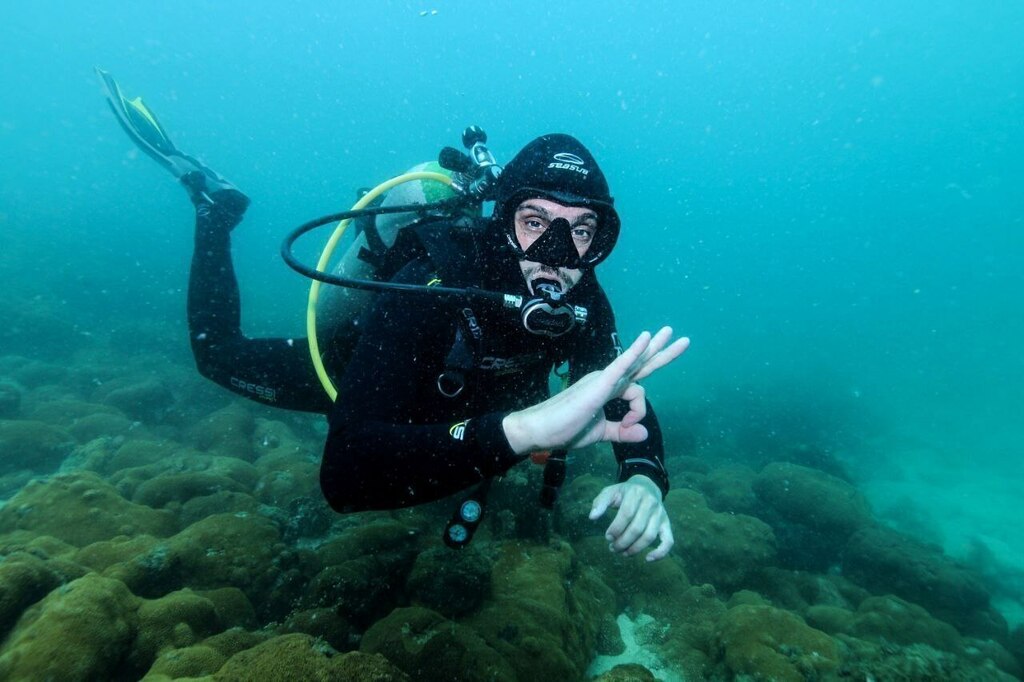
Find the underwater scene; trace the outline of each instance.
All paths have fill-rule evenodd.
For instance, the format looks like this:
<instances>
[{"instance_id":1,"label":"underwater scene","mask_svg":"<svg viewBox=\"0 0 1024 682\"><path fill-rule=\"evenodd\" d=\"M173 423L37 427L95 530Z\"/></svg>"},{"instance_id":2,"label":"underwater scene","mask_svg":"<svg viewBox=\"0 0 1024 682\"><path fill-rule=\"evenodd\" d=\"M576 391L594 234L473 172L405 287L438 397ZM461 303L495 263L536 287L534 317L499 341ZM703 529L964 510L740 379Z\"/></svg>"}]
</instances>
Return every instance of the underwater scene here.
<instances>
[{"instance_id":1,"label":"underwater scene","mask_svg":"<svg viewBox=\"0 0 1024 682\"><path fill-rule=\"evenodd\" d=\"M4 60L0 126L0 680L240 680L443 681L1024 680L1024 197L1024 4L1017 2L737 2L299 2L41 2L10 5L0 26ZM468 126L480 126L499 167L539 135L565 132L581 141L601 166L622 225L614 250L596 268L623 343L668 324L692 344L683 355L642 382L660 427L670 488L663 501L675 544L661 561L610 551L605 534L616 510L591 520L593 500L618 477L616 454L607 442L569 451L564 484L548 509L550 459L533 455L495 479L471 543L454 550L444 541L463 494L393 510L335 512L321 491L320 464L331 430L323 413L276 408L273 389L232 376L219 386L193 354L205 337L189 333L189 274L207 251L192 203L232 196L246 215L229 236L245 337L305 347L310 283L281 259L282 240L303 222L350 209L364 191L462 144ZM299 238L293 256L312 267L330 235L330 227ZM362 369L396 395L414 390L384 364ZM407 310L431 304L410 293ZM324 299L349 290L323 284Z\"/></svg>"}]
</instances>

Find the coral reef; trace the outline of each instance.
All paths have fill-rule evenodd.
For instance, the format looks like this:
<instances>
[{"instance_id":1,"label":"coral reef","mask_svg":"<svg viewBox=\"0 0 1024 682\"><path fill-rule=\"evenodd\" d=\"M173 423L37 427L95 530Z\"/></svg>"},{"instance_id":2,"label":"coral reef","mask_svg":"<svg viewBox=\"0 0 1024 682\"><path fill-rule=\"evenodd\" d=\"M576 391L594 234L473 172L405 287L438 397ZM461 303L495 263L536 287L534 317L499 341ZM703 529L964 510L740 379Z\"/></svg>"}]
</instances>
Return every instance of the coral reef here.
<instances>
[{"instance_id":1,"label":"coral reef","mask_svg":"<svg viewBox=\"0 0 1024 682\"><path fill-rule=\"evenodd\" d=\"M933 614L948 621L968 634L1005 639L1007 635L1007 624L989 605L989 595L980 576L944 556L939 548L921 543L894 531L881 527L870 527L857 532L843 550L843 573L874 592L890 592L926 608Z\"/></svg>"},{"instance_id":2,"label":"coral reef","mask_svg":"<svg viewBox=\"0 0 1024 682\"><path fill-rule=\"evenodd\" d=\"M776 552L774 532L768 525L753 517L731 513L717 513L709 510L701 493L684 489L675 492L666 499L666 508L675 528L692 530L681 534L676 546L686 565L688 575L696 581L711 582L729 589L740 587L751 572L774 563Z\"/></svg>"},{"instance_id":3,"label":"coral reef","mask_svg":"<svg viewBox=\"0 0 1024 682\"><path fill-rule=\"evenodd\" d=\"M708 506L715 511L757 516L761 508L761 503L754 490L754 482L757 477L757 472L750 468L742 465L726 465L710 471L704 478L699 488L706 498Z\"/></svg>"},{"instance_id":4,"label":"coral reef","mask_svg":"<svg viewBox=\"0 0 1024 682\"><path fill-rule=\"evenodd\" d=\"M540 467L520 466L495 486L486 518L471 548L457 553L442 547L439 530L452 510L449 502L390 513L336 515L322 502L317 459L323 433L315 420L285 416L220 394L180 365L161 366L145 347L126 352L120 365L76 342L74 365L9 356L0 358L0 493L0 567L0 679L125 680L349 680L353 682L454 679L524 682L597 679L603 682L693 679L967 679L1000 682L1022 676L1024 629L1010 630L990 603L986 581L933 547L880 525L860 494L816 445L776 441L735 462L674 456L667 461L675 483L666 501L677 544L668 558L655 564L609 552L603 533L617 510L594 522L587 517L593 498L615 475L608 447L580 452L554 512L537 509ZM741 449L748 434L730 441L728 448ZM138 332L157 340L163 328Z\"/></svg>"},{"instance_id":5,"label":"coral reef","mask_svg":"<svg viewBox=\"0 0 1024 682\"><path fill-rule=\"evenodd\" d=\"M89 574L51 591L44 599L25 611L5 641L0 654L0 679L45 679L78 680L111 679L122 666L139 629L138 600L122 582Z\"/></svg>"},{"instance_id":6,"label":"coral reef","mask_svg":"<svg viewBox=\"0 0 1024 682\"><path fill-rule=\"evenodd\" d=\"M419 607L398 608L369 628L362 639L361 651L382 655L397 665L414 682L428 682L441 679L457 679L469 682L483 682L487 680L519 680L513 666L472 628L449 620L433 611Z\"/></svg>"},{"instance_id":7,"label":"coral reef","mask_svg":"<svg viewBox=\"0 0 1024 682\"><path fill-rule=\"evenodd\" d=\"M197 448L203 451L251 460L254 455L254 441L255 419L245 405L233 404L209 415L192 429L192 438Z\"/></svg>"},{"instance_id":8,"label":"coral reef","mask_svg":"<svg viewBox=\"0 0 1024 682\"><path fill-rule=\"evenodd\" d=\"M163 537L175 532L175 523L171 514L126 501L109 483L87 471L56 476L46 481L39 480L31 482L16 495L0 511L0 533L23 530L60 539L78 547L124 535L148 534Z\"/></svg>"},{"instance_id":9,"label":"coral reef","mask_svg":"<svg viewBox=\"0 0 1024 682\"><path fill-rule=\"evenodd\" d=\"M23 391L19 385L15 382L7 380L0 380L0 419L11 419L19 416Z\"/></svg>"},{"instance_id":10,"label":"coral reef","mask_svg":"<svg viewBox=\"0 0 1024 682\"><path fill-rule=\"evenodd\" d=\"M47 473L56 469L73 448L74 440L70 434L63 430L40 421L0 419L0 451L3 455L0 459L0 475L24 469L37 473Z\"/></svg>"},{"instance_id":11,"label":"coral reef","mask_svg":"<svg viewBox=\"0 0 1024 682\"><path fill-rule=\"evenodd\" d=\"M0 564L0 637L5 636L25 609L37 602L58 587L82 575L84 570L73 564L48 561L22 549L16 549L9 553L5 553Z\"/></svg>"},{"instance_id":12,"label":"coral reef","mask_svg":"<svg viewBox=\"0 0 1024 682\"><path fill-rule=\"evenodd\" d=\"M821 571L827 570L852 533L872 523L871 511L865 497L846 481L819 470L785 462L776 462L766 465L752 482L752 487L761 503L758 516L771 525L775 532L782 564L792 568Z\"/></svg>"},{"instance_id":13,"label":"coral reef","mask_svg":"<svg viewBox=\"0 0 1024 682\"><path fill-rule=\"evenodd\" d=\"M614 609L614 595L590 567L578 563L571 547L563 542L546 547L533 546L519 541L500 544L492 575L492 598L480 610L464 620L514 667L519 680L541 679L545 675L557 679L578 679L586 669L596 640L600 621Z\"/></svg>"},{"instance_id":14,"label":"coral reef","mask_svg":"<svg viewBox=\"0 0 1024 682\"><path fill-rule=\"evenodd\" d=\"M835 535L842 539L848 538L855 531L871 523L872 519L869 505L863 495L850 484L827 473L790 463L776 462L765 466L753 481L753 488L759 498L788 522L802 524L819 533Z\"/></svg>"},{"instance_id":15,"label":"coral reef","mask_svg":"<svg viewBox=\"0 0 1024 682\"><path fill-rule=\"evenodd\" d=\"M751 605L743 604L732 608L719 620L714 637L714 644L719 659L731 675L744 675L783 682L802 682L807 679L817 679L838 668L839 655L837 643L825 634L808 626L795 614L765 605Z\"/></svg>"},{"instance_id":16,"label":"coral reef","mask_svg":"<svg viewBox=\"0 0 1024 682\"><path fill-rule=\"evenodd\" d=\"M655 682L656 678L648 669L638 664L622 664L615 667L599 676L593 679L596 682Z\"/></svg>"},{"instance_id":17,"label":"coral reef","mask_svg":"<svg viewBox=\"0 0 1024 682\"><path fill-rule=\"evenodd\" d=\"M96 396L101 402L116 408L132 420L151 423L160 421L162 417L174 404L174 397L171 391L162 381L153 378L140 381L113 381L103 385Z\"/></svg>"},{"instance_id":18,"label":"coral reef","mask_svg":"<svg viewBox=\"0 0 1024 682\"><path fill-rule=\"evenodd\" d=\"M490 595L492 562L480 549L472 546L453 555L451 551L440 547L428 550L418 555L407 580L406 588L412 600L451 618L467 614L479 608Z\"/></svg>"},{"instance_id":19,"label":"coral reef","mask_svg":"<svg viewBox=\"0 0 1024 682\"><path fill-rule=\"evenodd\" d=\"M314 638L301 634L289 634L277 637L235 654L213 676L214 682L249 682L254 679L269 682L290 682L294 680L353 682L406 682L409 678L382 656L353 652L337 655L328 647L318 643Z\"/></svg>"}]
</instances>

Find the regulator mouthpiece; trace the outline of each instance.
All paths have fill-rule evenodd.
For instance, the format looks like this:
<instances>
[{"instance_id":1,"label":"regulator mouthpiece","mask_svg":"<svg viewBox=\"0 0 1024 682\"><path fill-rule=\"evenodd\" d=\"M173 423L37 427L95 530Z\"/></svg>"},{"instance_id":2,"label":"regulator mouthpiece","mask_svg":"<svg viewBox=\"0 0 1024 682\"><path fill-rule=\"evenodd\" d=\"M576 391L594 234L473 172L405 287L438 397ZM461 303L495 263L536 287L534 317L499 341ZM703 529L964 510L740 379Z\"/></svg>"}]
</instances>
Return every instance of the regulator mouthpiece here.
<instances>
[{"instance_id":1,"label":"regulator mouthpiece","mask_svg":"<svg viewBox=\"0 0 1024 682\"><path fill-rule=\"evenodd\" d=\"M525 302L521 310L522 322L526 330L534 334L551 337L563 336L574 328L582 311L583 318L580 322L585 322L585 310L576 308L565 301L560 283L549 279L538 279L532 285L536 297Z\"/></svg>"}]
</instances>

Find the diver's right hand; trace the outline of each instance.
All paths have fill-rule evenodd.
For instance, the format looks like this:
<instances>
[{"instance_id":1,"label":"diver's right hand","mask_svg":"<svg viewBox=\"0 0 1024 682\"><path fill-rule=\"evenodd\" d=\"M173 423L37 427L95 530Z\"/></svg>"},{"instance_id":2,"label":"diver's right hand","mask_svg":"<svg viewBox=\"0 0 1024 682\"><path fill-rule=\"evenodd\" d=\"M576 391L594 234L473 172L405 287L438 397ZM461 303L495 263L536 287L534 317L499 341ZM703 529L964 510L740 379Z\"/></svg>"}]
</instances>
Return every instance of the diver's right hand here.
<instances>
[{"instance_id":1,"label":"diver's right hand","mask_svg":"<svg viewBox=\"0 0 1024 682\"><path fill-rule=\"evenodd\" d=\"M589 520L598 520L610 507L619 510L604 535L611 551L631 556L643 551L658 538L660 544L647 555L647 561L656 561L667 556L674 543L670 520L663 503L663 495L657 484L650 478L644 475L633 475L626 481L605 487L594 500L589 516Z\"/></svg>"},{"instance_id":2,"label":"diver's right hand","mask_svg":"<svg viewBox=\"0 0 1024 682\"><path fill-rule=\"evenodd\" d=\"M685 351L690 341L684 337L667 346L672 334L671 327L663 327L653 338L649 332L643 332L630 347L603 370L590 373L565 390L538 404L506 416L503 422L504 431L511 447L518 455L537 450L581 448L599 442L640 442L648 437L647 429L639 423L646 414L645 391L637 382L670 363ZM604 404L618 397L629 403L628 413L618 422L608 421L604 414Z\"/></svg>"}]
</instances>

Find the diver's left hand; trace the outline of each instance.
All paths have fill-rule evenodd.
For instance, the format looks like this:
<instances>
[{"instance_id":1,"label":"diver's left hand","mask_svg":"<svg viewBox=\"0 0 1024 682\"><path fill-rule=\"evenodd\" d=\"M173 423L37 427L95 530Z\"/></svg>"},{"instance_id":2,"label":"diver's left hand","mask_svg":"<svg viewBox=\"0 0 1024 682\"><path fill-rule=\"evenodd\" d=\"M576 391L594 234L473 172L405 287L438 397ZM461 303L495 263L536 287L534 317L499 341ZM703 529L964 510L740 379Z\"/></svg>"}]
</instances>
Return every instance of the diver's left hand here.
<instances>
[{"instance_id":1,"label":"diver's left hand","mask_svg":"<svg viewBox=\"0 0 1024 682\"><path fill-rule=\"evenodd\" d=\"M662 501L662 493L652 479L642 475L634 475L626 481L604 488L595 499L589 516L590 520L597 520L610 508L617 508L618 512L605 534L612 551L630 556L637 554L651 545L656 538L660 540L658 546L646 555L646 561L655 561L666 557L674 544L670 521Z\"/></svg>"}]
</instances>

